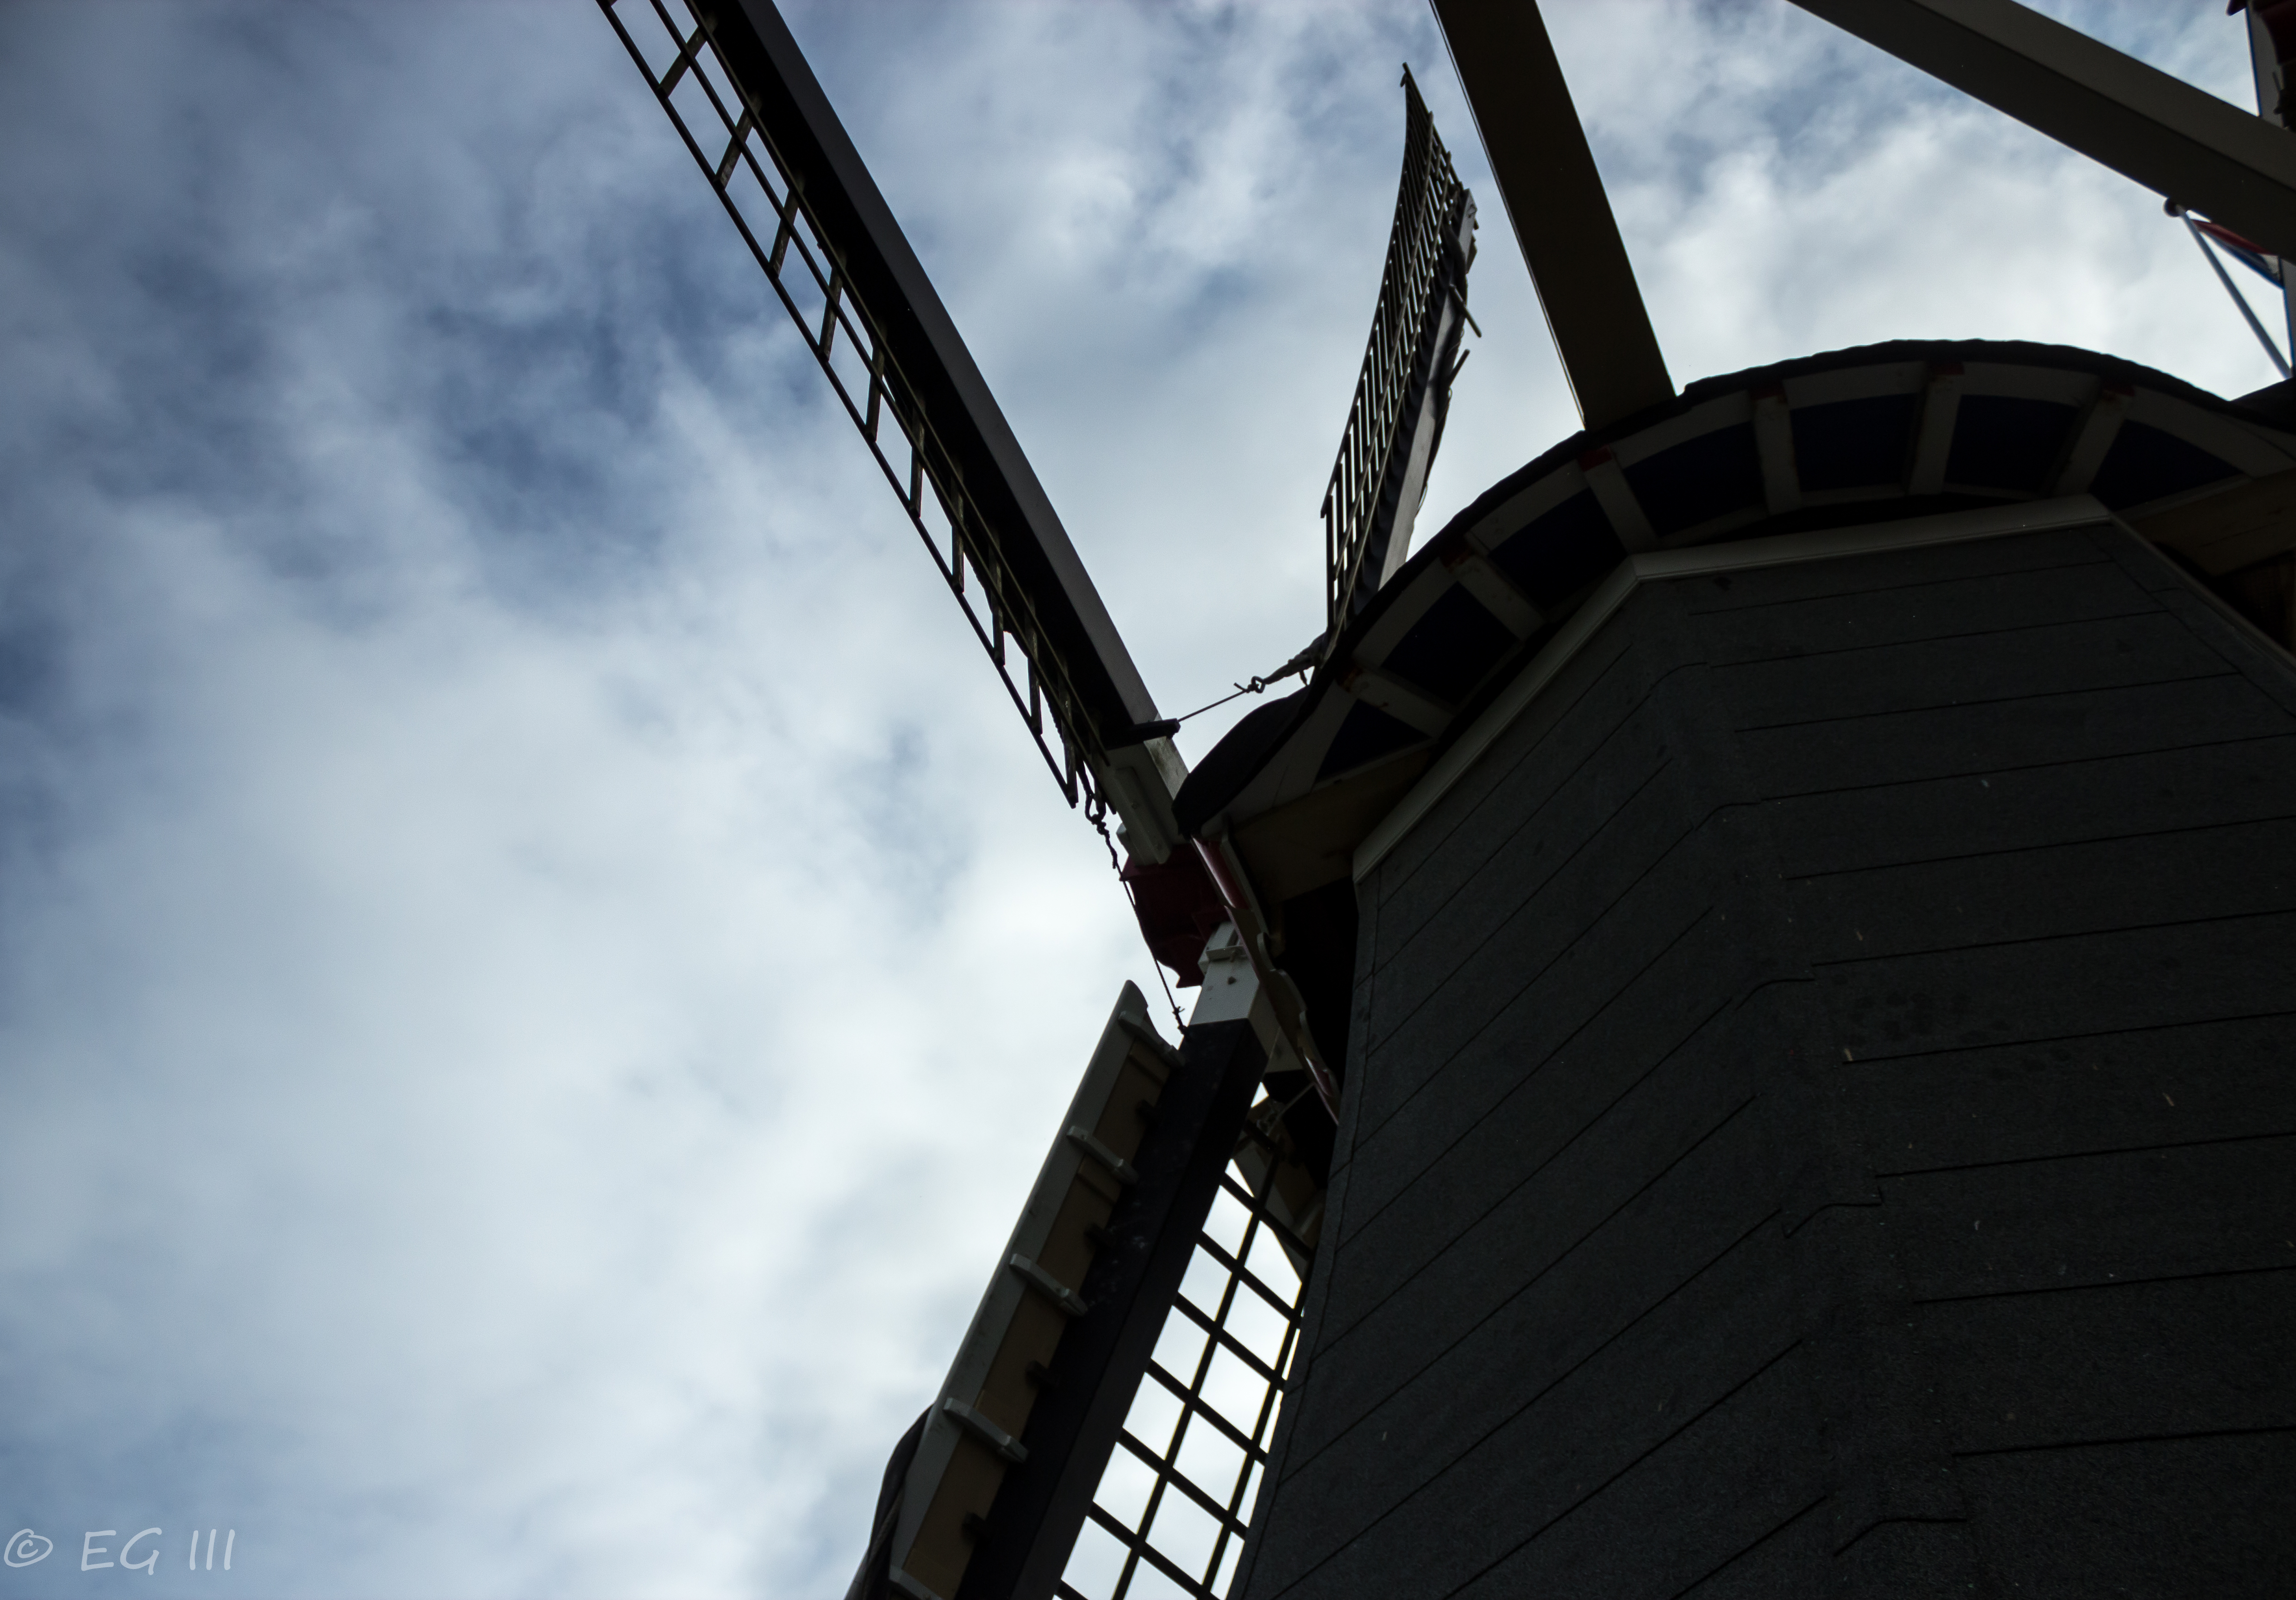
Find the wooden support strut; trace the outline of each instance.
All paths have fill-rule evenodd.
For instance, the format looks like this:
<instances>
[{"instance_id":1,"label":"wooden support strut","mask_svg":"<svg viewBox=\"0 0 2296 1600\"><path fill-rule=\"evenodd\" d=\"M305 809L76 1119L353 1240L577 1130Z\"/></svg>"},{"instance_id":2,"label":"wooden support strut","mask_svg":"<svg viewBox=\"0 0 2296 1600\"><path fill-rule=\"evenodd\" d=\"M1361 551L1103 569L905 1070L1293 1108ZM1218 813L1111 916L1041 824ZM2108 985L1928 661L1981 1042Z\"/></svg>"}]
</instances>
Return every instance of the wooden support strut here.
<instances>
[{"instance_id":1,"label":"wooden support strut","mask_svg":"<svg viewBox=\"0 0 2296 1600\"><path fill-rule=\"evenodd\" d=\"M1674 389L1558 59L1533 0L1433 0L1433 5L1586 427L1596 430L1674 398Z\"/></svg>"},{"instance_id":2,"label":"wooden support strut","mask_svg":"<svg viewBox=\"0 0 2296 1600\"><path fill-rule=\"evenodd\" d=\"M2165 197L2255 239L2277 254L2296 257L2296 148L2281 127L2011 0L1795 0L1804 9Z\"/></svg>"},{"instance_id":3,"label":"wooden support strut","mask_svg":"<svg viewBox=\"0 0 2296 1600\"><path fill-rule=\"evenodd\" d=\"M726 187L737 165L748 137L755 125L753 114L745 109L732 132L726 149L715 174L715 185L721 191Z\"/></svg>"}]
</instances>

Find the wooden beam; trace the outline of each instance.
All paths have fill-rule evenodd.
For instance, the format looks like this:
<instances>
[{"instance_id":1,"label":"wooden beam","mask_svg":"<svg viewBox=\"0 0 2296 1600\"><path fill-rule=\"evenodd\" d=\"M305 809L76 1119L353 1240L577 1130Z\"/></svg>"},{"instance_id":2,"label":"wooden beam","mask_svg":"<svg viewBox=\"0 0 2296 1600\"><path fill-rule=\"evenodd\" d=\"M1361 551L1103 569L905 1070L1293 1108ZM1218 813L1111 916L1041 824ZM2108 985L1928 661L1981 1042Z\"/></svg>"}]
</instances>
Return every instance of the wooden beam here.
<instances>
[{"instance_id":1,"label":"wooden beam","mask_svg":"<svg viewBox=\"0 0 2296 1600\"><path fill-rule=\"evenodd\" d=\"M2011 0L1795 0L1805 9L2162 195L2261 242L2276 253L2296 256L2296 142L2287 131Z\"/></svg>"},{"instance_id":2,"label":"wooden beam","mask_svg":"<svg viewBox=\"0 0 2296 1600\"><path fill-rule=\"evenodd\" d=\"M1597 429L1673 398L1675 392L1597 169L1538 10L1533 0L1431 0L1585 426Z\"/></svg>"}]
</instances>

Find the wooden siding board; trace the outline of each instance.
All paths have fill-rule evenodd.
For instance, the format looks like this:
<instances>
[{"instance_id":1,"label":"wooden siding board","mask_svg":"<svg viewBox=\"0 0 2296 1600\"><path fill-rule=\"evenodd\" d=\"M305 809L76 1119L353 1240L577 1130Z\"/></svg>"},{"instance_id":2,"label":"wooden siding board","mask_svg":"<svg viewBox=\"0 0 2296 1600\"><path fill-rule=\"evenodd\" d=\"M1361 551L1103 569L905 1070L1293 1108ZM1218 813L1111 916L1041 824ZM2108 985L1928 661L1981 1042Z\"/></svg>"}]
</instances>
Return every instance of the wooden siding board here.
<instances>
[{"instance_id":1,"label":"wooden siding board","mask_svg":"<svg viewBox=\"0 0 2296 1600\"><path fill-rule=\"evenodd\" d=\"M1402 1103L1381 1126L1363 1131L1357 1148L1357 1227L1365 1224L1475 1126L1505 1103L1521 1084L1556 1055L1626 1029L1653 1053L1669 1047L1727 996L1713 987L1712 958L1726 948L1711 908L1679 906L1668 896L1669 920L1639 919L1609 940L1578 944L1509 997L1487 1026L1456 1040L1454 1027L1445 1026L1427 1051L1440 1065L1414 1072L1426 1088ZM1513 986L1501 974L1484 983L1492 991ZM1636 1014L1657 1007L1644 1023Z\"/></svg>"},{"instance_id":2,"label":"wooden siding board","mask_svg":"<svg viewBox=\"0 0 2296 1600\"><path fill-rule=\"evenodd\" d=\"M1493 862L1525 835L1567 835L1593 825L1578 813L1605 792L1619 795L1635 781L1626 775L1653 743L1648 701L1660 672L1645 650L1620 657L1559 720L1545 726L1518 726L1478 767L1501 769L1507 781L1484 797L1448 795L1444 810L1471 813L1414 863L1383 862L1386 934L1376 955L1383 960L1409 947L1439 915L1447 920L1462 898L1494 878Z\"/></svg>"},{"instance_id":3,"label":"wooden siding board","mask_svg":"<svg viewBox=\"0 0 2296 1600\"><path fill-rule=\"evenodd\" d=\"M1566 935L1540 925L1537 907L1550 888L1567 893L1581 882L1580 894L1611 892L1684 833L1680 796L1660 782L1668 759L1660 722L1644 707L1625 721L1589 761L1566 778L1539 810L1513 825L1444 902L1414 926L1388 926L1375 959L1397 993L1424 995L1427 1004L1441 1004L1446 980L1467 966L1511 925L1523 925L1547 942L1550 960ZM1406 1024L1416 1011L1400 1011L1382 1020L1382 1036ZM1540 960L1519 936L1511 941L1517 959Z\"/></svg>"},{"instance_id":4,"label":"wooden siding board","mask_svg":"<svg viewBox=\"0 0 2296 1600\"><path fill-rule=\"evenodd\" d=\"M2013 941L2111 931L2131 925L2296 910L2296 792L2290 792L2287 815L2255 822L2194 826L2118 838L2002 850L1812 876L1797 882L1796 915L1814 962L1866 960Z\"/></svg>"},{"instance_id":5,"label":"wooden siding board","mask_svg":"<svg viewBox=\"0 0 2296 1600\"><path fill-rule=\"evenodd\" d=\"M2062 1157L2001 1165L1894 1176L1882 1180L1888 1225L1911 1292L1923 1301L2284 1267L2296 1262L2296 1130L2205 1144Z\"/></svg>"},{"instance_id":6,"label":"wooden siding board","mask_svg":"<svg viewBox=\"0 0 2296 1600\"><path fill-rule=\"evenodd\" d=\"M2296 912L2220 917L2099 933L1999 943L1817 967L1842 1045L1859 1061L1982 1046L2038 1041L2296 1010Z\"/></svg>"},{"instance_id":7,"label":"wooden siding board","mask_svg":"<svg viewBox=\"0 0 2296 1600\"><path fill-rule=\"evenodd\" d=\"M2090 529L2074 528L1791 563L1715 575L1731 579L1726 585L1709 576L1681 582L1688 609L1694 613L1720 615L1811 599L1836 599L1968 579L2088 564L2115 559Z\"/></svg>"},{"instance_id":8,"label":"wooden siding board","mask_svg":"<svg viewBox=\"0 0 2296 1600\"><path fill-rule=\"evenodd\" d=\"M1678 1251L1660 1274L1612 1278L1602 1298L1600 1323L1575 1338L1529 1342L1480 1338L1389 1399L1298 1476L1317 1524L1297 1547L1319 1563L1299 1567L1302 1593L1447 1593L1568 1515L1608 1481L1623 1478L1796 1343L1798 1312L1784 1243L1770 1227L1742 1238L1703 1269L1681 1279ZM1816 1451L1815 1427L1806 1415L1797 1455L1807 1462ZM1743 1544L1714 1554L1711 1565L1735 1555Z\"/></svg>"},{"instance_id":9,"label":"wooden siding board","mask_svg":"<svg viewBox=\"0 0 2296 1600\"><path fill-rule=\"evenodd\" d=\"M1976 629L1965 635L1713 668L1720 689L1734 705L1741 729L1803 726L1851 718L1960 704L1984 703L2214 675L2227 669L2222 657L2202 644L2181 619L2163 611L2103 619L2041 624L2013 629Z\"/></svg>"},{"instance_id":10,"label":"wooden siding board","mask_svg":"<svg viewBox=\"0 0 2296 1600\"><path fill-rule=\"evenodd\" d=\"M2132 575L2132 579L2154 595L2164 610L2182 619L2200 641L2285 712L2296 717L2296 666L2292 666L2288 652L2261 638L2254 628L2228 615L2225 604L2201 588L2162 552L2131 534L2099 537L2100 547Z\"/></svg>"},{"instance_id":11,"label":"wooden siding board","mask_svg":"<svg viewBox=\"0 0 2296 1600\"><path fill-rule=\"evenodd\" d=\"M1606 1010L1561 1050L1516 1073L1482 1116L1433 1120L1405 1128L1390 1125L1390 1147L1379 1152L1382 1199L1359 1206L1347 1233L1350 1256L1400 1269L1407 1258L1402 1240L1441 1237L1442 1218L1473 1219L1570 1147L1591 1139L1624 1160L1650 1095L1669 1094L1693 1098L1737 1093L1750 1081L1727 1028L1730 1003L1697 983L1702 958L1720 949L1719 934L1677 946L1674 963L1691 981L1669 988L1660 967L1651 994Z\"/></svg>"},{"instance_id":12,"label":"wooden siding board","mask_svg":"<svg viewBox=\"0 0 2296 1600\"><path fill-rule=\"evenodd\" d=\"M1800 817L1832 796L1902 785L2152 755L2169 756L2296 733L2296 721L2261 693L2212 693L2209 685L2231 689L2239 675L2215 669L2203 677L1859 717L1819 726L1743 731L1735 741L1741 758L1761 794L1793 807L1782 813L1781 838L1792 844Z\"/></svg>"},{"instance_id":13,"label":"wooden siding board","mask_svg":"<svg viewBox=\"0 0 2296 1600\"><path fill-rule=\"evenodd\" d=\"M1703 658L1716 668L1795 660L2046 624L2092 622L2161 611L2158 600L2134 582L2122 568L2092 551L2086 562L2011 572L1945 578L1913 584L1697 612ZM1759 589L1756 574L1740 575L1734 589Z\"/></svg>"},{"instance_id":14,"label":"wooden siding board","mask_svg":"<svg viewBox=\"0 0 2296 1600\"><path fill-rule=\"evenodd\" d=\"M1622 1189L1628 1193L1660 1172L1736 1111L1751 1090L1714 1014L1684 1022L1636 1008L1622 1013L1617 1034L1640 1034L1639 1038L1598 1040L1529 1081L1431 1163L1381 1211L1360 1220L1349 1236L1342 1266L1335 1267L1332 1334L1336 1337L1408 1284L1477 1228L1494 1227L1526 1243Z\"/></svg>"},{"instance_id":15,"label":"wooden siding board","mask_svg":"<svg viewBox=\"0 0 2296 1600\"><path fill-rule=\"evenodd\" d=\"M1983 1594L1980 1573L1971 1548L1966 1518L1939 1522L1902 1518L1878 1524L1849 1546L1836 1551L1829 1566L1833 1593L1861 1596L1886 1596L1888 1600L1963 1600L1973 1593Z\"/></svg>"},{"instance_id":16,"label":"wooden siding board","mask_svg":"<svg viewBox=\"0 0 2296 1600\"><path fill-rule=\"evenodd\" d=\"M1919 1311L1922 1334L1938 1384L1938 1400L1957 1452L1987 1452L2296 1425L2296 1262L2277 1270L1986 1297L1926 1305Z\"/></svg>"},{"instance_id":17,"label":"wooden siding board","mask_svg":"<svg viewBox=\"0 0 2296 1600\"><path fill-rule=\"evenodd\" d=\"M1421 944L1409 960L1382 970L1394 995L1416 995L1415 1004L1394 1005L1382 1043L1386 1070L1366 1087L1363 1141L1367 1148L1435 1077L1458 1070L1462 1055L1484 1056L1497 1044L1526 1065L1539 1059L1606 1005L1704 913L1713 867L1681 791L1660 772L1631 793L1580 848L1573 848L1545 874L1525 882L1545 862L1517 877L1515 904L1491 907L1490 924Z\"/></svg>"},{"instance_id":18,"label":"wooden siding board","mask_svg":"<svg viewBox=\"0 0 2296 1600\"><path fill-rule=\"evenodd\" d=\"M2296 787L2296 734L2119 757L1852 790L1769 803L1765 808L1779 841L1783 870L1793 878L2195 827L2275 820L2285 816Z\"/></svg>"},{"instance_id":19,"label":"wooden siding board","mask_svg":"<svg viewBox=\"0 0 2296 1600\"><path fill-rule=\"evenodd\" d=\"M1678 1596L1674 1600L1820 1600L1837 1592L1830 1579L1831 1530L1823 1491L1818 1489L1811 1502L1777 1527L1769 1530Z\"/></svg>"},{"instance_id":20,"label":"wooden siding board","mask_svg":"<svg viewBox=\"0 0 2296 1600\"><path fill-rule=\"evenodd\" d=\"M1566 666L1532 707L1507 730L1503 749L1486 753L1446 794L1443 805L1396 845L1382 863L1382 897L1396 902L1399 926L1411 926L1412 908L1425 898L1439 900L1488 851L1481 839L1505 835L1509 819L1536 807L1547 786L1569 771L1647 697L1652 683L1673 663L1671 652L1653 652L1651 643L1628 629L1603 632ZM1464 848L1451 862L1443 859L1456 845Z\"/></svg>"},{"instance_id":21,"label":"wooden siding board","mask_svg":"<svg viewBox=\"0 0 2296 1600\"><path fill-rule=\"evenodd\" d=\"M2296 1011L2263 1017L2112 1033L1839 1067L1877 1175L2220 1140L2268 1129L2296 1129L2296 1072L2290 1065L2290 1040L2296 1038Z\"/></svg>"},{"instance_id":22,"label":"wooden siding board","mask_svg":"<svg viewBox=\"0 0 2296 1600\"><path fill-rule=\"evenodd\" d=\"M1823 1480L1799 1352L1789 1351L1501 1563L1458 1594L1465 1600L1536 1595L1670 1596L1698 1582L1748 1544L1795 1515Z\"/></svg>"},{"instance_id":23,"label":"wooden siding board","mask_svg":"<svg viewBox=\"0 0 2296 1600\"><path fill-rule=\"evenodd\" d=\"M2296 1517L2289 1514L2288 1485L2296 1482L2296 1431L1964 1456L1956 1466L1972 1508L1975 1536L1997 1593L2040 1600L2092 1600L2100 1596L2192 1596L2214 1600L2282 1600L2296 1589Z\"/></svg>"},{"instance_id":24,"label":"wooden siding board","mask_svg":"<svg viewBox=\"0 0 2296 1600\"><path fill-rule=\"evenodd\" d=\"M1456 951L1455 963L1429 992L1392 1005L1399 1022L1380 1040L1382 1071L1365 1081L1358 1147L1367 1152L1384 1134L1386 1125L1440 1079L1474 1087L1464 1090L1479 1116L1502 1090L1486 1082L1493 1071L1505 1077L1546 1055L1597 1014L1710 913L1711 863L1695 826L1663 795L1646 792L1623 816L1608 849L1579 855L1539 896L1481 945Z\"/></svg>"},{"instance_id":25,"label":"wooden siding board","mask_svg":"<svg viewBox=\"0 0 2296 1600\"><path fill-rule=\"evenodd\" d=\"M1592 1338L1605 1308L1645 1304L1682 1283L1775 1210L1772 1159L1759 1116L1742 1112L1644 1185L1594 1196L1561 1195L1573 1208L1524 1235L1512 1237L1495 1219L1469 1233L1423 1275L1413 1294L1389 1299L1352 1327L1327 1337L1316 1359L1316 1395L1305 1412L1294 1458L1295 1471L1418 1374L1467 1344L1466 1366L1553 1343Z\"/></svg>"}]
</instances>

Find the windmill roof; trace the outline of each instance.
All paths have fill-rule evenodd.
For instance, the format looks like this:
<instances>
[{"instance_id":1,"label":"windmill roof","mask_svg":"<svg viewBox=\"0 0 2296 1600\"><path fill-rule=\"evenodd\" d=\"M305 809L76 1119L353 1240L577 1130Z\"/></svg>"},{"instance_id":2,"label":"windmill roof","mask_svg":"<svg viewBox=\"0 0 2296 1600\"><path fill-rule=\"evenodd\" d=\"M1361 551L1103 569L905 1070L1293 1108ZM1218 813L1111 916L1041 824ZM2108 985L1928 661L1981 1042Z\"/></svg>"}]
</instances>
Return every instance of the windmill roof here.
<instances>
[{"instance_id":1,"label":"windmill roof","mask_svg":"<svg viewBox=\"0 0 2296 1600\"><path fill-rule=\"evenodd\" d=\"M2277 390L2231 401L2136 363L2069 347L2001 341L1898 341L1822 354L1694 382L1673 400L1601 430L1573 434L1492 485L1424 545L1346 629L1305 689L1247 715L1198 763L1175 802L1184 830L1230 835L1266 898L1278 900L1347 875L1355 846L1442 749L1555 632L1601 580L1633 551L1674 549L2087 493L2138 528L2185 505L2296 468L2296 437ZM2236 539L2210 547L2204 537L2179 554L2211 574L2259 557Z\"/></svg>"}]
</instances>

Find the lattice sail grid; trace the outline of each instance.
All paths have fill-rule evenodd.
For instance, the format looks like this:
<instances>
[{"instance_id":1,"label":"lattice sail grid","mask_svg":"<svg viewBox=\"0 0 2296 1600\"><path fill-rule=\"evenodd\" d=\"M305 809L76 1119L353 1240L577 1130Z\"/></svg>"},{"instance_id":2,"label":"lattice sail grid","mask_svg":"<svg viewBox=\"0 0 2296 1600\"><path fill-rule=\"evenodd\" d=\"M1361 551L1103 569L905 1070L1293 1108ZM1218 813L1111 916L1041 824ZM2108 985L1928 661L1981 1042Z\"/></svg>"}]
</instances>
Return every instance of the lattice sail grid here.
<instances>
[{"instance_id":1,"label":"lattice sail grid","mask_svg":"<svg viewBox=\"0 0 2296 1600\"><path fill-rule=\"evenodd\" d=\"M1242 1550L1296 1342L1308 1249L1251 1193L1241 1170L1232 1163L1226 1175L1056 1593L1064 1600L1210 1600L1226 1596Z\"/></svg>"},{"instance_id":2,"label":"lattice sail grid","mask_svg":"<svg viewBox=\"0 0 2296 1600\"><path fill-rule=\"evenodd\" d=\"M882 322L859 303L840 265L840 252L742 97L713 37L710 8L655 0L598 0L603 11L721 201L895 492L1001 677L1071 806L1081 800L1096 821L1103 810L1087 758L1104 754L1066 662L1037 619L1033 603L1003 554L996 528L966 488L954 455L939 436L922 400L879 337ZM1020 647L1024 673L1017 680L1005 646L1008 637Z\"/></svg>"},{"instance_id":3,"label":"lattice sail grid","mask_svg":"<svg viewBox=\"0 0 2296 1600\"><path fill-rule=\"evenodd\" d=\"M1333 634L1345 623L1378 519L1416 371L1431 354L1422 348L1429 302L1445 272L1446 234L1454 227L1464 189L1426 107L1406 70L1406 142L1395 217L1371 334L1343 436L1323 504L1327 550L1327 626Z\"/></svg>"}]
</instances>

